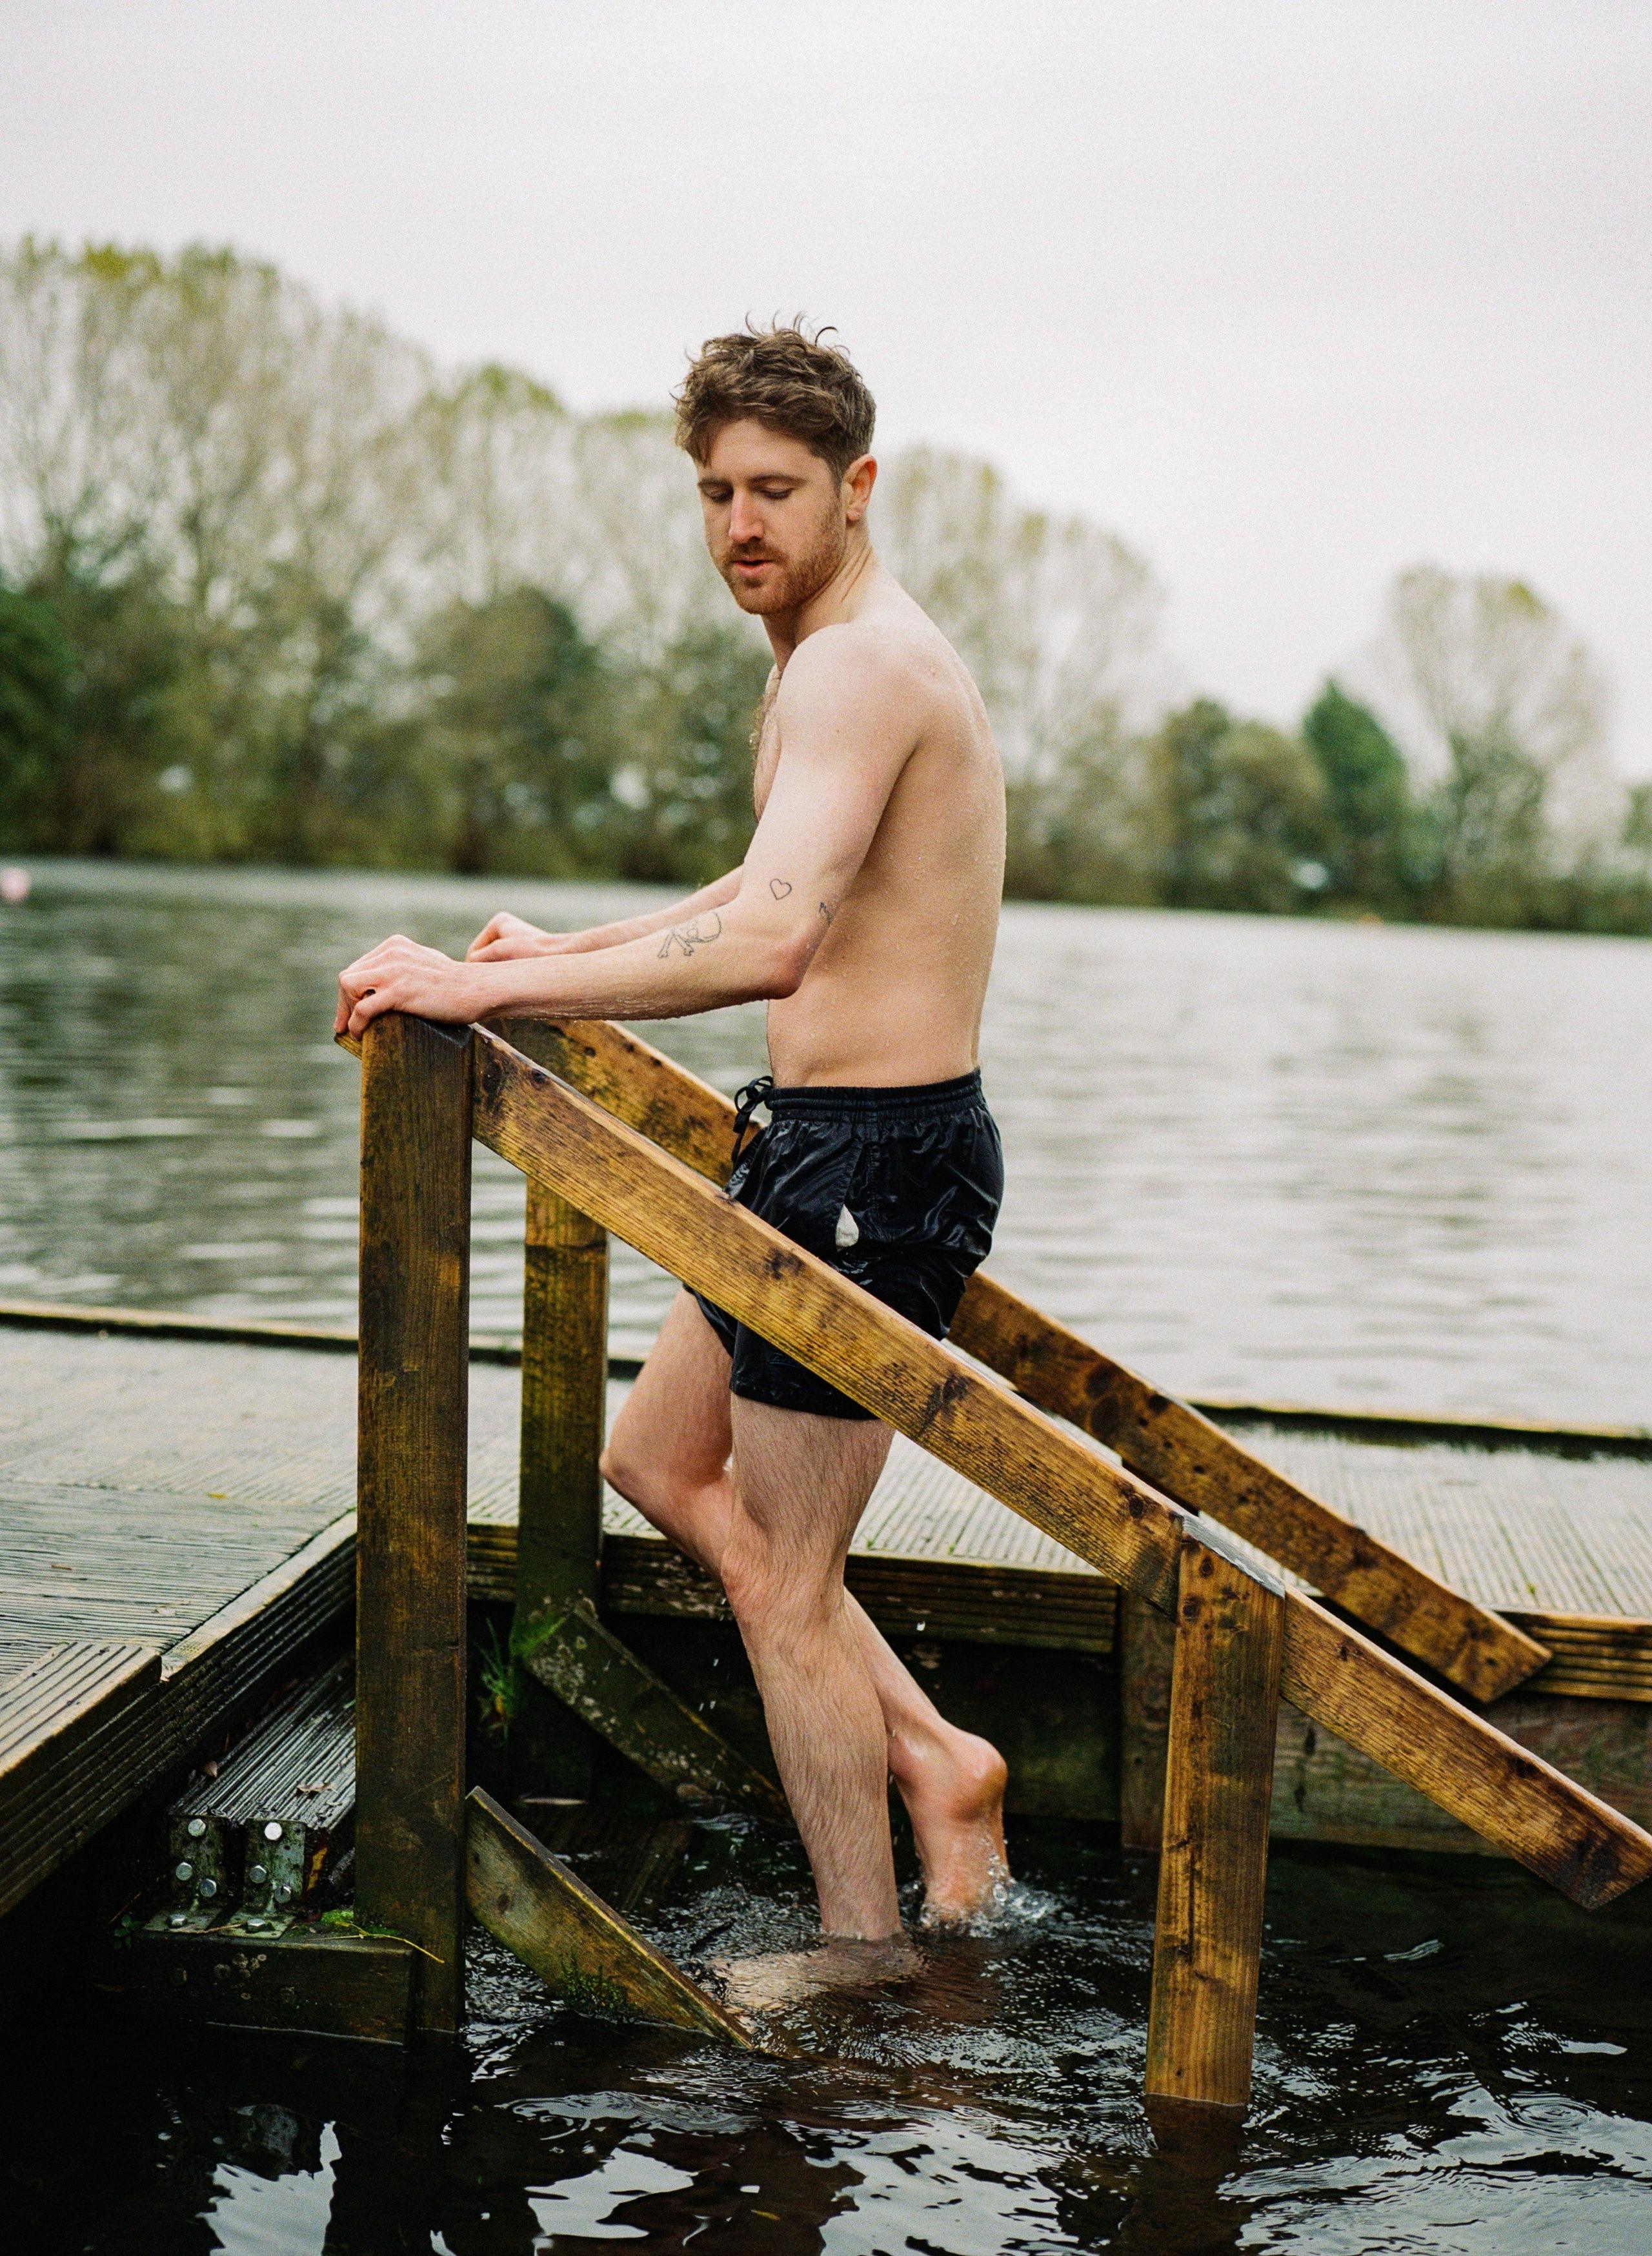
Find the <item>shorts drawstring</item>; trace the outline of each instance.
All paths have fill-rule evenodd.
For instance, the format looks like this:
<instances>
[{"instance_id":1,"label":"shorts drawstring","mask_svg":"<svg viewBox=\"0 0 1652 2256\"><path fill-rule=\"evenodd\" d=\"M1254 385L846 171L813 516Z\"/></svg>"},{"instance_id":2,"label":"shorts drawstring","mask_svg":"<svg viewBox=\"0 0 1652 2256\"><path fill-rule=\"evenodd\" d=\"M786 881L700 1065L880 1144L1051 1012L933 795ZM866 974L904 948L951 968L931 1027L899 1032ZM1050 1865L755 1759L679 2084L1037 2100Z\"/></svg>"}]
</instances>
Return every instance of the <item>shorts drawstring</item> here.
<instances>
[{"instance_id":1,"label":"shorts drawstring","mask_svg":"<svg viewBox=\"0 0 1652 2256\"><path fill-rule=\"evenodd\" d=\"M763 1105L774 1086L773 1075L759 1075L741 1088L736 1093L731 1167L737 1167L742 1157L744 1141L756 1110Z\"/></svg>"}]
</instances>

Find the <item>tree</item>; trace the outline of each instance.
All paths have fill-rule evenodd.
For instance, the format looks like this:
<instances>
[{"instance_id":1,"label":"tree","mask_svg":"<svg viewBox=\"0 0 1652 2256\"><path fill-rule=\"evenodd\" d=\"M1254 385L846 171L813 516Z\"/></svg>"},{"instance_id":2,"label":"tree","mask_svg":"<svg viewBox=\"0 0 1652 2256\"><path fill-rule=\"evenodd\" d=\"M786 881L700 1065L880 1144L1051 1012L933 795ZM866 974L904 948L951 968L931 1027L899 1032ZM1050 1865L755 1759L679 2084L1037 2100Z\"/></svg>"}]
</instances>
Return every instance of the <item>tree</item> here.
<instances>
[{"instance_id":1,"label":"tree","mask_svg":"<svg viewBox=\"0 0 1652 2256\"><path fill-rule=\"evenodd\" d=\"M1153 743L1152 754L1163 821L1163 898L1169 906L1278 913L1302 907L1313 899L1325 875L1319 859L1326 841L1325 788L1318 765L1302 744L1261 723L1236 721L1216 701L1202 698L1167 719Z\"/></svg>"},{"instance_id":2,"label":"tree","mask_svg":"<svg viewBox=\"0 0 1652 2256\"><path fill-rule=\"evenodd\" d=\"M156 855L204 860L234 849L235 841L201 792L190 721L193 658L186 620L166 595L152 566L142 560L119 575L95 577L65 563L34 580L24 592L49 610L74 657L63 711L61 744L43 808L48 835L38 841L53 852L101 856Z\"/></svg>"},{"instance_id":3,"label":"tree","mask_svg":"<svg viewBox=\"0 0 1652 2256\"><path fill-rule=\"evenodd\" d=\"M740 864L753 830L753 728L770 667L767 652L737 625L689 626L649 666L635 668L621 702L625 757L610 780L613 831L619 873L634 879L699 885Z\"/></svg>"},{"instance_id":4,"label":"tree","mask_svg":"<svg viewBox=\"0 0 1652 2256\"><path fill-rule=\"evenodd\" d=\"M58 778L65 744L75 656L56 615L47 604L0 584L0 844L11 850L52 844Z\"/></svg>"},{"instance_id":5,"label":"tree","mask_svg":"<svg viewBox=\"0 0 1652 2256\"><path fill-rule=\"evenodd\" d=\"M425 690L425 751L444 803L445 858L454 870L568 876L603 865L599 831L609 798L603 692L611 686L601 656L567 607L536 587L519 585L478 604L456 600L431 620L421 640L417 667Z\"/></svg>"},{"instance_id":6,"label":"tree","mask_svg":"<svg viewBox=\"0 0 1652 2256\"><path fill-rule=\"evenodd\" d=\"M1317 762L1325 784L1328 821L1326 850L1332 897L1381 910L1404 906L1412 885L1419 842L1406 761L1372 711L1348 696L1334 680L1328 680L1303 722L1302 737Z\"/></svg>"},{"instance_id":7,"label":"tree","mask_svg":"<svg viewBox=\"0 0 1652 2256\"><path fill-rule=\"evenodd\" d=\"M1543 920L1543 905L1564 855L1596 843L1604 806L1619 804L1602 757L1606 690L1588 649L1556 610L1523 582L1490 575L1455 575L1431 566L1399 575L1390 593L1385 628L1370 660L1375 694L1425 790L1434 857L1431 913L1453 920L1503 924Z\"/></svg>"}]
</instances>

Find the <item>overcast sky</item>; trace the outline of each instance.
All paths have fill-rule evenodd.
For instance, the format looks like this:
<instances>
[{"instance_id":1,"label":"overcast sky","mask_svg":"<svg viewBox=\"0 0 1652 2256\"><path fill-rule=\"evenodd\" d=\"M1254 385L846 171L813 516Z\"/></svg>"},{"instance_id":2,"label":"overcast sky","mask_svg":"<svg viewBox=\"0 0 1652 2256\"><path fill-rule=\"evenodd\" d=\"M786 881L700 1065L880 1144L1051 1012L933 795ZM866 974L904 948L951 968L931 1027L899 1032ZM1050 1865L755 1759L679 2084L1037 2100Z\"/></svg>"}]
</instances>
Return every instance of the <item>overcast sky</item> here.
<instances>
[{"instance_id":1,"label":"overcast sky","mask_svg":"<svg viewBox=\"0 0 1652 2256\"><path fill-rule=\"evenodd\" d=\"M446 356L524 364L579 406L664 402L690 345L752 313L802 310L837 324L879 397L883 445L929 439L993 456L1032 500L1096 516L1146 553L1171 591L1169 636L1192 683L1279 721L1295 720L1322 675L1369 637L1392 573L1417 560L1522 575L1575 620L1613 680L1621 765L1652 772L1652 6L1607 0L1222 0L1222 4L951 0L5 0L0 21L0 229L175 245L204 238L270 255L329 297L370 307Z\"/></svg>"}]
</instances>

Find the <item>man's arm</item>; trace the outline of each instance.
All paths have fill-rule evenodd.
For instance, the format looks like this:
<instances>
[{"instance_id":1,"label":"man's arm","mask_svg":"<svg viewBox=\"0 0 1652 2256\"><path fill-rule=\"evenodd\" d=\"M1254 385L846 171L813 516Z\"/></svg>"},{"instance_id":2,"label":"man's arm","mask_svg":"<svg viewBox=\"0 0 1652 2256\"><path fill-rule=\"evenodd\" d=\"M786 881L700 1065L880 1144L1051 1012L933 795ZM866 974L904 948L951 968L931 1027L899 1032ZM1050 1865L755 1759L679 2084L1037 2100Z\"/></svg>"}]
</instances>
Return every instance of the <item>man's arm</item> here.
<instances>
[{"instance_id":1,"label":"man's arm","mask_svg":"<svg viewBox=\"0 0 1652 2256\"><path fill-rule=\"evenodd\" d=\"M461 964L397 934L341 974L338 1027L359 1033L370 1019L388 1008L460 1023L495 1015L641 1019L689 1015L742 1001L786 997L799 986L868 851L919 729L914 686L907 671L885 655L881 637L856 624L824 629L801 645L786 668L776 701L781 753L765 809L729 899L618 943L581 952Z\"/></svg>"},{"instance_id":2,"label":"man's arm","mask_svg":"<svg viewBox=\"0 0 1652 2256\"><path fill-rule=\"evenodd\" d=\"M568 934L551 934L506 911L497 912L467 948L467 962L511 960L529 955L575 954L618 945L692 918L706 910L725 906L738 892L742 873L739 868L713 881L691 897L650 913Z\"/></svg>"}]
</instances>

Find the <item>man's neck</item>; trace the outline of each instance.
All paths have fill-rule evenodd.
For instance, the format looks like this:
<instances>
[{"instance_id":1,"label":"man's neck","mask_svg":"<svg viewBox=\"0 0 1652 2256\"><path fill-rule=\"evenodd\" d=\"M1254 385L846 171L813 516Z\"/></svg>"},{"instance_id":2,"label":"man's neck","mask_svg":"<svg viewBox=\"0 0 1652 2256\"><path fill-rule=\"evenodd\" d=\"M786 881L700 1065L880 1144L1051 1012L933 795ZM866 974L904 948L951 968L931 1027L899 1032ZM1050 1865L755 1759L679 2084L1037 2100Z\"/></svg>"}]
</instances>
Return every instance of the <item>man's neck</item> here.
<instances>
[{"instance_id":1,"label":"man's neck","mask_svg":"<svg viewBox=\"0 0 1652 2256\"><path fill-rule=\"evenodd\" d=\"M800 642L824 626L843 623L857 616L869 589L882 572L863 526L852 530L842 557L829 579L796 610L765 617L764 624L777 669L782 672Z\"/></svg>"}]
</instances>

